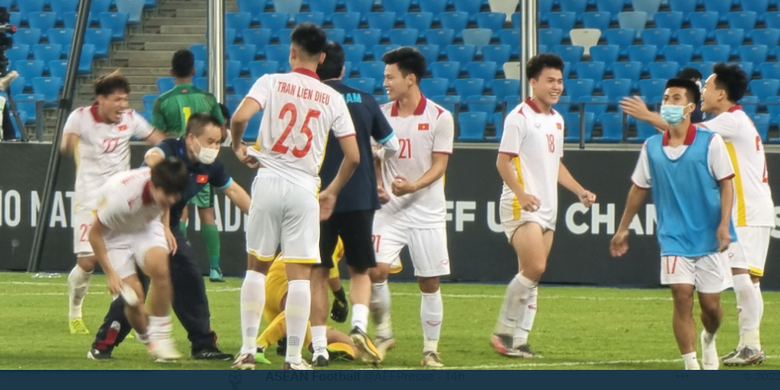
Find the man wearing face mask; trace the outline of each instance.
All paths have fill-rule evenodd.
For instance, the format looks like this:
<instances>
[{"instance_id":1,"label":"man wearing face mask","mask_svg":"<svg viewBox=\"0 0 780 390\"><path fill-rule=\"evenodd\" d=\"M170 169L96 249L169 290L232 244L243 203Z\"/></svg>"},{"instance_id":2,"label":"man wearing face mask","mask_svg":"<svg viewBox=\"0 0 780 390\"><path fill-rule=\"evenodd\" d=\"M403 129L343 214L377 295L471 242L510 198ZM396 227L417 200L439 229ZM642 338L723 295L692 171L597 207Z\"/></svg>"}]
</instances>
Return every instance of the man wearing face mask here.
<instances>
[{"instance_id":1,"label":"man wearing face mask","mask_svg":"<svg viewBox=\"0 0 780 390\"><path fill-rule=\"evenodd\" d=\"M209 184L224 191L225 195L245 213L249 211L250 198L245 190L232 180L220 161L216 159L219 152L222 138L222 126L219 120L208 114L192 114L189 119L185 135L181 138L164 140L146 154L145 163L152 167L167 157L174 156L183 161L189 173L189 181L180 201L171 207L170 216L171 225L178 221L188 201L199 193L205 185ZM177 246L170 259L170 271L173 288L173 309L185 329L192 344L192 358L207 360L231 360L233 356L219 350L216 345L217 335L210 327L210 314L204 283L196 260L192 255L192 250L182 232L177 229L172 229ZM124 301L118 298L112 304L90 352L90 357L97 359L110 359L114 347L121 343L130 331L130 327L123 313ZM145 342L145 335L140 334L139 341Z\"/></svg>"},{"instance_id":2,"label":"man wearing face mask","mask_svg":"<svg viewBox=\"0 0 780 390\"><path fill-rule=\"evenodd\" d=\"M718 368L719 361L715 344L715 334L722 320L720 293L731 285L726 257L722 254L737 237L731 220L734 172L722 136L691 124L690 115L700 97L700 90L693 81L677 78L667 82L660 114L669 127L664 133L652 136L645 142L632 178L633 185L629 192L625 210L618 230L612 240L610 248L612 256L623 256L628 250L629 225L644 202L647 192L651 189L658 216L658 239L661 250L661 283L670 286L674 300L673 329L686 369L696 370L700 369L696 356L696 326L692 315L694 288L698 292L703 330L700 336L702 348L702 367L713 371Z\"/></svg>"}]
</instances>

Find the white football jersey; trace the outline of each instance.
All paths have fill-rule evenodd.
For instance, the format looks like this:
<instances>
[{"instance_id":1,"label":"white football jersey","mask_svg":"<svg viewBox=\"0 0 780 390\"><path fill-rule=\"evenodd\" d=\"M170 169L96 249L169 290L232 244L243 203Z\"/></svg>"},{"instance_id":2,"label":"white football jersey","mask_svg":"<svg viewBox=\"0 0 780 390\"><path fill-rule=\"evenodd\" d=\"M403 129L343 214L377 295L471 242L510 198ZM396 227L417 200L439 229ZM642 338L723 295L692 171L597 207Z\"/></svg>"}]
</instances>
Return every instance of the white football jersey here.
<instances>
[{"instance_id":1,"label":"white football jersey","mask_svg":"<svg viewBox=\"0 0 780 390\"><path fill-rule=\"evenodd\" d=\"M514 109L506 116L499 152L512 156L512 162L517 181L526 193L537 197L540 201L540 206L534 213L543 220L554 224L557 218L558 200L558 175L561 159L563 155L564 121L561 115L551 108L549 112L541 112L529 97ZM504 182L501 200L503 207L512 207L513 219L520 219L522 211L515 195Z\"/></svg>"},{"instance_id":2,"label":"white football jersey","mask_svg":"<svg viewBox=\"0 0 780 390\"><path fill-rule=\"evenodd\" d=\"M75 151L75 159L77 171L75 187L75 203L82 207L93 210L96 208L97 191L106 181L110 177L120 172L130 170L130 149L129 144L131 137L141 140L150 137L154 130L151 126L143 117L133 110L126 110L121 116L120 122L115 124L106 124L101 121L97 111L98 107L96 103L91 106L80 107L71 113L67 120L63 131L65 135L75 133L79 138Z\"/></svg>"},{"instance_id":3,"label":"white football jersey","mask_svg":"<svg viewBox=\"0 0 780 390\"><path fill-rule=\"evenodd\" d=\"M154 202L149 191L151 184L151 169L146 167L136 169L118 173L110 178L99 191L97 217L101 224L107 228L107 237L114 237L124 234L142 232L150 223L160 220L165 210Z\"/></svg>"},{"instance_id":4,"label":"white football jersey","mask_svg":"<svg viewBox=\"0 0 780 390\"><path fill-rule=\"evenodd\" d=\"M263 111L263 115L256 144L248 150L248 154L254 157L266 168L294 183L302 186L317 195L320 185L319 172L324 156L325 149L330 129L339 139L355 135L355 131L346 103L341 94L319 80L315 72L304 69L294 69L291 73L265 75L258 79L246 97L258 102Z\"/></svg>"},{"instance_id":5,"label":"white football jersey","mask_svg":"<svg viewBox=\"0 0 780 390\"><path fill-rule=\"evenodd\" d=\"M423 96L413 115L401 118L398 114L397 102L391 102L381 106L382 111L399 140L400 150L382 163L382 177L385 190L391 200L382 207L379 213L409 224L409 227L426 228L446 227L446 203L444 191L444 177L440 178L428 186L413 193L398 197L392 194L392 183L396 175L404 175L411 183L417 180L432 168L433 153L452 154L454 131L453 116L449 111Z\"/></svg>"},{"instance_id":6,"label":"white football jersey","mask_svg":"<svg viewBox=\"0 0 780 390\"><path fill-rule=\"evenodd\" d=\"M710 120L697 125L710 130L720 135L724 140L735 174L733 181L735 195L732 210L733 223L738 227L748 226L763 227L775 227L774 207L770 188L768 181L766 159L763 145L759 134L749 116L738 106L734 106L727 111Z\"/></svg>"}]
</instances>

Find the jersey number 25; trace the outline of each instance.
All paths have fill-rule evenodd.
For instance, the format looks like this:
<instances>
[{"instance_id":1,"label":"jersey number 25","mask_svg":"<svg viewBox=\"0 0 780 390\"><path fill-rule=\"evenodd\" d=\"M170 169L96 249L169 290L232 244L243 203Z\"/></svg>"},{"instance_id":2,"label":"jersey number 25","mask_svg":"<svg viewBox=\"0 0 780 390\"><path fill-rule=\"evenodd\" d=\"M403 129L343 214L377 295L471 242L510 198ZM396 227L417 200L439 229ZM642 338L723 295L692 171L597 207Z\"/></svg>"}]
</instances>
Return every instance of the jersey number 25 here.
<instances>
[{"instance_id":1,"label":"jersey number 25","mask_svg":"<svg viewBox=\"0 0 780 390\"><path fill-rule=\"evenodd\" d=\"M298 113L296 106L292 103L288 103L283 106L278 118L283 121L289 112L290 116L289 122L281 136L272 148L272 151L282 154L285 154L291 149L284 144L296 124ZM320 116L321 112L317 110L309 109L306 116L300 131L307 138L307 142L303 148L293 147L292 152L293 156L300 158L305 157L311 148L313 135L309 125L309 121Z\"/></svg>"}]
</instances>

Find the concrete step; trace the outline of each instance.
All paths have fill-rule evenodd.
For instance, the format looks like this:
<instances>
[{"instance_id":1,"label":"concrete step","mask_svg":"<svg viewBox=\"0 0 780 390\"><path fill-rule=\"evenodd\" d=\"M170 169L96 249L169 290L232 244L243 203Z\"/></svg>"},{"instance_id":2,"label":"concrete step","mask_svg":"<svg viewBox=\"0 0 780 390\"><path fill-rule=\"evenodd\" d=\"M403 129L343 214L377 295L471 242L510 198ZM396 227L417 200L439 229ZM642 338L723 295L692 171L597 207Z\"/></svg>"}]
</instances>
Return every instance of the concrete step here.
<instances>
[{"instance_id":1,"label":"concrete step","mask_svg":"<svg viewBox=\"0 0 780 390\"><path fill-rule=\"evenodd\" d=\"M202 25L164 25L159 28L160 34L199 34L205 37L206 31L206 21L204 18Z\"/></svg>"},{"instance_id":2,"label":"concrete step","mask_svg":"<svg viewBox=\"0 0 780 390\"><path fill-rule=\"evenodd\" d=\"M191 44L187 43L179 42L148 42L142 46L145 51L175 51L181 49L189 49Z\"/></svg>"},{"instance_id":3,"label":"concrete step","mask_svg":"<svg viewBox=\"0 0 780 390\"><path fill-rule=\"evenodd\" d=\"M183 9L177 9L175 13L175 17L190 18L203 18L204 20L207 18L208 10L204 8L203 9L197 8L187 8Z\"/></svg>"},{"instance_id":4,"label":"concrete step","mask_svg":"<svg viewBox=\"0 0 780 390\"><path fill-rule=\"evenodd\" d=\"M164 74L152 75L138 76L140 75L129 76L125 76L133 87L137 85L156 85L157 81L160 77L168 77L170 73L166 72Z\"/></svg>"},{"instance_id":5,"label":"concrete step","mask_svg":"<svg viewBox=\"0 0 780 390\"><path fill-rule=\"evenodd\" d=\"M174 18L166 17L151 17L144 20L144 25L152 27L155 26L168 26L172 25L187 26L205 26L206 20L205 18L182 18L178 17Z\"/></svg>"},{"instance_id":6,"label":"concrete step","mask_svg":"<svg viewBox=\"0 0 780 390\"><path fill-rule=\"evenodd\" d=\"M158 33L150 34L146 33L142 34L136 34L129 37L128 41L132 43L161 42L178 42L191 44L202 43L206 43L205 29L203 33L195 34L172 34L162 35Z\"/></svg>"},{"instance_id":7,"label":"concrete step","mask_svg":"<svg viewBox=\"0 0 780 390\"><path fill-rule=\"evenodd\" d=\"M170 63L163 67L140 67L126 68L122 69L122 73L126 76L141 76L158 75L165 74L167 75L170 69ZM97 67L96 70L96 74L106 74L112 72L116 68L108 67Z\"/></svg>"},{"instance_id":8,"label":"concrete step","mask_svg":"<svg viewBox=\"0 0 780 390\"><path fill-rule=\"evenodd\" d=\"M152 84L146 85L140 84L138 85L132 85L131 88L134 94L138 94L141 96L148 94L155 94L159 93L156 85L150 85ZM89 94L93 92L92 85L80 85L78 90L79 94Z\"/></svg>"}]
</instances>

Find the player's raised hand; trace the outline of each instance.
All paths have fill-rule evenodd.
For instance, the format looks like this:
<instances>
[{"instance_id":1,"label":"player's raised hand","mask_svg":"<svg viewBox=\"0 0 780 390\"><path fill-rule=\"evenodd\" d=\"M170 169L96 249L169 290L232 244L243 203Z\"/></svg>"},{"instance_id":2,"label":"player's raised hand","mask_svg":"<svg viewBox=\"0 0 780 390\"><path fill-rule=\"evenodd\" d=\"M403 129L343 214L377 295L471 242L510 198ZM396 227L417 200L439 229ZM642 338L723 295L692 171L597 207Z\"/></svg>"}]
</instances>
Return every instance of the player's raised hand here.
<instances>
[{"instance_id":1,"label":"player's raised hand","mask_svg":"<svg viewBox=\"0 0 780 390\"><path fill-rule=\"evenodd\" d=\"M416 191L414 184L408 180L405 176L401 175L396 175L392 183L392 193L396 196L401 196L412 193Z\"/></svg>"},{"instance_id":2,"label":"player's raised hand","mask_svg":"<svg viewBox=\"0 0 780 390\"><path fill-rule=\"evenodd\" d=\"M580 201L584 206L589 208L596 200L596 195L588 190L584 190L584 191L580 193L578 197Z\"/></svg>"},{"instance_id":3,"label":"player's raised hand","mask_svg":"<svg viewBox=\"0 0 780 390\"><path fill-rule=\"evenodd\" d=\"M652 113L647 107L646 103L640 97L634 96L632 97L626 97L620 102L620 106L623 111L627 114L636 118L643 121L647 121L651 117Z\"/></svg>"},{"instance_id":4,"label":"player's raised hand","mask_svg":"<svg viewBox=\"0 0 780 390\"><path fill-rule=\"evenodd\" d=\"M337 198L335 194L331 192L326 189L320 193L319 197L320 207L320 220L323 221L328 220L332 214L334 210Z\"/></svg>"},{"instance_id":5,"label":"player's raised hand","mask_svg":"<svg viewBox=\"0 0 780 390\"><path fill-rule=\"evenodd\" d=\"M527 194L523 194L521 195L517 195L518 202L522 210L530 212L534 212L538 210L541 204L541 202L538 198L533 195Z\"/></svg>"},{"instance_id":6,"label":"player's raised hand","mask_svg":"<svg viewBox=\"0 0 780 390\"><path fill-rule=\"evenodd\" d=\"M717 237L719 248L718 247L719 252L723 252L727 249L730 244L732 240L730 232L729 226L719 226L717 233Z\"/></svg>"},{"instance_id":7,"label":"player's raised hand","mask_svg":"<svg viewBox=\"0 0 780 390\"><path fill-rule=\"evenodd\" d=\"M115 272L111 272L106 274L107 286L110 292L114 296L118 296L120 293L123 285L122 281L119 277Z\"/></svg>"},{"instance_id":8,"label":"player's raised hand","mask_svg":"<svg viewBox=\"0 0 780 390\"><path fill-rule=\"evenodd\" d=\"M384 205L385 204L389 202L390 200L389 196L385 190L382 186L379 186L377 190L380 203Z\"/></svg>"},{"instance_id":9,"label":"player's raised hand","mask_svg":"<svg viewBox=\"0 0 780 390\"><path fill-rule=\"evenodd\" d=\"M241 163L246 165L252 168L259 168L260 164L257 160L247 154L247 147L243 143L238 145L233 145L233 149L238 159Z\"/></svg>"},{"instance_id":10,"label":"player's raised hand","mask_svg":"<svg viewBox=\"0 0 780 390\"><path fill-rule=\"evenodd\" d=\"M629 247L628 244L628 239L629 231L618 230L611 240L610 247L610 252L613 257L620 257L627 253Z\"/></svg>"},{"instance_id":11,"label":"player's raised hand","mask_svg":"<svg viewBox=\"0 0 780 390\"><path fill-rule=\"evenodd\" d=\"M177 242L174 235L170 229L166 229L166 239L171 255L175 255L178 248L177 243Z\"/></svg>"}]
</instances>

